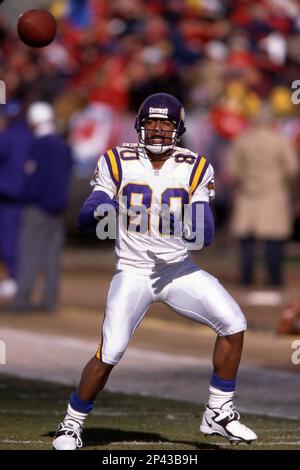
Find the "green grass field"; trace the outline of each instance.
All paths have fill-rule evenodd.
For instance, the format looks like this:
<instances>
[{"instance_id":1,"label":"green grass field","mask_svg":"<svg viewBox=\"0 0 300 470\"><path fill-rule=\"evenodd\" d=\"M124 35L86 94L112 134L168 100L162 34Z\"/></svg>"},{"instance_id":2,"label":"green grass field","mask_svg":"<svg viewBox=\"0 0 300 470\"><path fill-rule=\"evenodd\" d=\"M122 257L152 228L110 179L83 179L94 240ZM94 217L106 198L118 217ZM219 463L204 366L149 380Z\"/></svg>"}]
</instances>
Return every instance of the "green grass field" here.
<instances>
[{"instance_id":1,"label":"green grass field","mask_svg":"<svg viewBox=\"0 0 300 470\"><path fill-rule=\"evenodd\" d=\"M191 403L104 392L98 400L93 413L88 419L83 436L84 449L105 450L169 450L234 449L238 450L265 449L300 449L300 426L298 422L243 414L243 421L257 432L259 439L256 444L235 446L220 437L205 438L198 430L203 408ZM73 389L69 387L41 382L11 378L6 376L0 376L0 399L1 407L0 450L36 450L51 449L51 441L58 424L65 412L67 400Z\"/></svg>"}]
</instances>

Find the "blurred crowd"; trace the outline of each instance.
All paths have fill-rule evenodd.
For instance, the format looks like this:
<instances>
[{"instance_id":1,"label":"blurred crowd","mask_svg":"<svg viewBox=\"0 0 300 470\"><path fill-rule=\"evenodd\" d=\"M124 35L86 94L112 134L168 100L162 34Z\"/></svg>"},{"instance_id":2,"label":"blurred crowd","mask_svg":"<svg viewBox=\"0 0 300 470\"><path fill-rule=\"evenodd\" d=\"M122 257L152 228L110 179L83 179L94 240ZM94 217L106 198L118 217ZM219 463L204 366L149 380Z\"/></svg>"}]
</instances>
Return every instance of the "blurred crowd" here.
<instances>
[{"instance_id":1,"label":"blurred crowd","mask_svg":"<svg viewBox=\"0 0 300 470\"><path fill-rule=\"evenodd\" d=\"M137 111L142 100L151 93L163 90L174 94L183 101L190 113L198 109L208 112L213 130L225 138L230 138L243 131L248 117L256 113L262 100L269 99L277 115L291 118L300 111L291 103L291 83L299 78L300 62L300 7L297 0L167 0L163 2L159 0L53 0L50 6L59 22L59 37L52 45L42 50L34 50L23 45L17 37L16 32L8 29L2 22L0 32L0 75L7 85L8 98L28 102L40 99L53 102L59 109L62 127L67 125L70 115L92 103L105 104L117 112ZM75 12L72 16L72 4Z\"/></svg>"},{"instance_id":2,"label":"blurred crowd","mask_svg":"<svg viewBox=\"0 0 300 470\"><path fill-rule=\"evenodd\" d=\"M99 152L116 142L134 139L133 120L141 102L149 94L160 91L172 93L182 100L188 112L188 130L184 143L196 151L208 154L220 177L219 197L226 199L226 155L228 142L243 132L252 116L259 112L262 101L269 100L275 115L279 118L278 127L300 147L299 107L292 104L292 83L300 77L300 7L297 0L164 0L51 0L48 7L59 21L59 34L57 40L47 48L36 50L22 44L14 30L8 28L2 20L0 27L0 77L6 82L8 99L26 104L37 100L50 101L58 114L60 130L68 135L79 167L89 173Z\"/></svg>"}]
</instances>

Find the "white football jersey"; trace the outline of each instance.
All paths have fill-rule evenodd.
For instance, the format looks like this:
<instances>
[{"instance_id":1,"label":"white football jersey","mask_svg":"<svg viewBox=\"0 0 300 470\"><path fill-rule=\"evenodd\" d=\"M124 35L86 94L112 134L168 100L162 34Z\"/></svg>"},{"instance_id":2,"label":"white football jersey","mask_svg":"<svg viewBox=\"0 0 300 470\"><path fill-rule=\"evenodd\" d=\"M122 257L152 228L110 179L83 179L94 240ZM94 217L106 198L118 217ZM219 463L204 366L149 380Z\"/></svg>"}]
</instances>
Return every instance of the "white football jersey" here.
<instances>
[{"instance_id":1,"label":"white football jersey","mask_svg":"<svg viewBox=\"0 0 300 470\"><path fill-rule=\"evenodd\" d=\"M213 168L203 156L199 156L188 149L175 147L171 156L167 159L159 170L154 168L144 149L136 144L124 144L108 151L99 158L94 176L91 182L94 191L100 190L106 192L109 197L118 199L120 206L120 214L126 208L142 206L147 209L143 217L135 212L131 215L120 216L121 221L115 247L117 269L123 269L138 270L148 274L172 263L178 263L188 257L187 242L180 236L172 236L164 234L161 215L162 205L167 205L173 213L180 215L184 205L197 201L209 202L210 196L213 191L213 181L214 175Z\"/></svg>"}]
</instances>

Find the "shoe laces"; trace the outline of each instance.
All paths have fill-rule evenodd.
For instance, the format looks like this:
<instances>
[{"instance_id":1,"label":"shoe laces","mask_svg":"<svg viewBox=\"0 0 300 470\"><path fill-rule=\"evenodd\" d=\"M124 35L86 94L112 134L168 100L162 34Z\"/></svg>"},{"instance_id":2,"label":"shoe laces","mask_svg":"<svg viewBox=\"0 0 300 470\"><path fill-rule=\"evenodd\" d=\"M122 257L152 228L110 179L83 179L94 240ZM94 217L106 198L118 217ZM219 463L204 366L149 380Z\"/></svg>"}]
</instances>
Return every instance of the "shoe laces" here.
<instances>
[{"instance_id":1,"label":"shoe laces","mask_svg":"<svg viewBox=\"0 0 300 470\"><path fill-rule=\"evenodd\" d=\"M75 438L76 446L79 448L81 448L83 444L81 438L81 434L82 430L80 425L72 421L68 420L68 421L61 423L61 426L59 430L60 432L64 432L66 436L70 437Z\"/></svg>"},{"instance_id":2,"label":"shoe laces","mask_svg":"<svg viewBox=\"0 0 300 470\"><path fill-rule=\"evenodd\" d=\"M228 417L230 421L236 420L239 421L240 419L240 415L238 411L235 408L232 402L230 401L231 402L226 402L220 409L221 413L217 419L215 420L217 421L222 419ZM226 405L227 405L225 409L223 408L225 404Z\"/></svg>"}]
</instances>

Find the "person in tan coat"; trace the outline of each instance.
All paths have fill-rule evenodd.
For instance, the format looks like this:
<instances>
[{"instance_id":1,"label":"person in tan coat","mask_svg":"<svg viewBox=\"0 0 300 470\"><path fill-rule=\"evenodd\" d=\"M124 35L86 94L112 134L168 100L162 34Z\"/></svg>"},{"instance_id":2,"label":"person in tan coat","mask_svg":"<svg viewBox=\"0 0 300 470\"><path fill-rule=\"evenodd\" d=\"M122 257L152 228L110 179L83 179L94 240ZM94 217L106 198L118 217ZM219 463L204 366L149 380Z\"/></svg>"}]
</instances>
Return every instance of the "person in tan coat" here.
<instances>
[{"instance_id":1,"label":"person in tan coat","mask_svg":"<svg viewBox=\"0 0 300 470\"><path fill-rule=\"evenodd\" d=\"M296 152L290 143L273 128L273 120L270 110L265 106L251 128L233 143L229 156L228 171L234 187L232 219L231 223L232 233L240 240L241 256L241 267L240 280L243 285L249 285L253 282L255 251L255 241L265 241L265 259L269 286L280 286L283 282L283 275L282 271L285 241L290 237L292 230L292 214L291 191L293 184L298 172L298 160Z\"/></svg>"}]
</instances>

